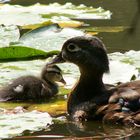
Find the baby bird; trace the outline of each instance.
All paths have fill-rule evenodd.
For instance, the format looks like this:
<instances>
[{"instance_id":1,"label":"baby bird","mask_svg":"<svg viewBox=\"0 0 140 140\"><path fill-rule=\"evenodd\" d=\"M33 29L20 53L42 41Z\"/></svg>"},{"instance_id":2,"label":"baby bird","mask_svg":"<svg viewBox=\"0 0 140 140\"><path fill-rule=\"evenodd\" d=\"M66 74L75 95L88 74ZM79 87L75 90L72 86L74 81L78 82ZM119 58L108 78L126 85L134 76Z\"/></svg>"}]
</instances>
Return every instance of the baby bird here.
<instances>
[{"instance_id":1,"label":"baby bird","mask_svg":"<svg viewBox=\"0 0 140 140\"><path fill-rule=\"evenodd\" d=\"M57 66L56 65L52 65L50 66L46 65L42 70L41 75L40 77L30 76L23 76L16 79L12 81L12 83L4 87L0 90L0 100L1 102L8 101L25 101L29 100L34 101L40 101L49 99L54 96L58 93L58 86L56 82L60 82L65 84L65 82L63 78L61 69Z\"/></svg>"},{"instance_id":2,"label":"baby bird","mask_svg":"<svg viewBox=\"0 0 140 140\"><path fill-rule=\"evenodd\" d=\"M102 80L104 73L109 72L109 62L105 46L99 38L91 36L80 36L69 39L63 45L61 52L54 59L50 64L60 63L64 62L68 62L76 64L79 68L81 74L79 80L75 86L70 93L67 105L67 109L69 114L73 120L78 121L85 121L91 119L101 119L105 122L121 123L140 124L140 81L131 82L120 85L110 89L106 87Z\"/></svg>"}]
</instances>

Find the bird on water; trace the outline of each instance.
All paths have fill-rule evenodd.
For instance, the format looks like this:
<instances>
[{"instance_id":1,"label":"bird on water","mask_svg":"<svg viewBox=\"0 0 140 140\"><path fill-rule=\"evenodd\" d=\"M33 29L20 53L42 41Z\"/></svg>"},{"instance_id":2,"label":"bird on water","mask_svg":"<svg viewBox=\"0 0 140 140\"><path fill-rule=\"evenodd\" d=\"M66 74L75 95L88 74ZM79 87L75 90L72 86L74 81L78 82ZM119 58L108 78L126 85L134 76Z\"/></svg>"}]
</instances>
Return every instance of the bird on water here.
<instances>
[{"instance_id":1,"label":"bird on water","mask_svg":"<svg viewBox=\"0 0 140 140\"><path fill-rule=\"evenodd\" d=\"M58 66L54 65L50 65L52 66L45 65L42 70L41 72L41 76L39 77L34 76L30 75L26 76L22 76L14 80L9 84L4 87L0 90L0 102L11 101L29 101L27 100L34 101L42 101L50 99L50 98L55 96L58 92L58 86L56 82L60 82L65 84L65 82L63 78L61 69Z\"/></svg>"},{"instance_id":2,"label":"bird on water","mask_svg":"<svg viewBox=\"0 0 140 140\"><path fill-rule=\"evenodd\" d=\"M79 79L74 87L70 93L67 104L67 111L71 118L75 121L84 121L88 120L101 119L105 122L111 122L135 125L139 126L140 122L140 81L135 81L122 84L112 88L108 88L103 82L103 74L109 72L109 61L106 50L105 46L102 41L98 38L93 36L77 36L79 37L74 37L67 40L63 45L61 51L49 64L50 65L57 63L69 62L76 64L79 68L81 74Z\"/></svg>"}]
</instances>

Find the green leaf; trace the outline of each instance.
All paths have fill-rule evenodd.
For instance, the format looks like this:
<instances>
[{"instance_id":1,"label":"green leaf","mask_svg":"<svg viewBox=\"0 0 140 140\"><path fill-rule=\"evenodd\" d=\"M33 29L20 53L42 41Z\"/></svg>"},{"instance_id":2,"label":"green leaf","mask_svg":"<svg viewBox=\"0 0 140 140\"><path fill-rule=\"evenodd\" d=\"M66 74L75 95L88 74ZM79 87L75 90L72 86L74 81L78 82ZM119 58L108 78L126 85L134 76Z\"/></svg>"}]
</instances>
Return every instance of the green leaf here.
<instances>
[{"instance_id":1,"label":"green leaf","mask_svg":"<svg viewBox=\"0 0 140 140\"><path fill-rule=\"evenodd\" d=\"M47 52L40 50L32 48L21 46L8 46L10 47L6 47L0 48L0 62L9 61L26 60L41 58L47 58L51 56L54 56L52 55L59 53L56 51L51 51L47 53Z\"/></svg>"},{"instance_id":2,"label":"green leaf","mask_svg":"<svg viewBox=\"0 0 140 140\"><path fill-rule=\"evenodd\" d=\"M0 57L0 62L11 61L28 60L35 59L44 58L44 59L57 54L59 52L57 51L51 50L48 52L41 50L41 47L39 48L33 46L29 47L26 45L20 45L18 41L20 36L19 30L17 26L7 26L1 25L0 28L1 33L0 38ZM58 25L56 24L54 25L46 26L44 27L48 30L46 31L52 31L52 32L56 30L60 29ZM40 29L33 30L32 29L31 34L38 34L38 30L41 31L42 31L43 28L38 28ZM27 39L30 35L30 33L27 34L22 37L22 38Z\"/></svg>"},{"instance_id":3,"label":"green leaf","mask_svg":"<svg viewBox=\"0 0 140 140\"><path fill-rule=\"evenodd\" d=\"M1 26L0 30L2 31L2 35L0 35L0 41L1 45L0 52L0 62L11 61L27 60L36 59L42 58L43 59L47 58L56 54L57 54L60 49L61 49L62 45L68 38L80 35L84 35L84 31L83 33L82 31L70 28L60 28L58 24L52 24L52 25L40 27L36 29L30 31L26 33L19 39L20 33L19 34L19 29L15 26Z\"/></svg>"}]
</instances>

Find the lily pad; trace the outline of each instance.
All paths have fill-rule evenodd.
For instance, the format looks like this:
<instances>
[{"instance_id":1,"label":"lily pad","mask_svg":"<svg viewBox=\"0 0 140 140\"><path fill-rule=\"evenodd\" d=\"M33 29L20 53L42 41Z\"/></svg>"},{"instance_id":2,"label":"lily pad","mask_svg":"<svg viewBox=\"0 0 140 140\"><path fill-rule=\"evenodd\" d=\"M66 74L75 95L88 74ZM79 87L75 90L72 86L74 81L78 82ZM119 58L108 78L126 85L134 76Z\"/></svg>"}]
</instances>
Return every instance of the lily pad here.
<instances>
[{"instance_id":1,"label":"lily pad","mask_svg":"<svg viewBox=\"0 0 140 140\"><path fill-rule=\"evenodd\" d=\"M127 29L128 29L130 28L125 26L124 28L124 26L120 26L110 27L102 26L104 27L86 27L81 29L83 29L87 32L92 32L90 33L95 32L99 32L97 33L104 32L112 32L110 33L115 32L121 32Z\"/></svg>"},{"instance_id":2,"label":"lily pad","mask_svg":"<svg viewBox=\"0 0 140 140\"><path fill-rule=\"evenodd\" d=\"M13 114L2 114L1 112L0 119L0 139L7 138L11 138L13 137L22 135L23 132L28 130L29 131L33 131L31 132L38 131L44 129L45 129L50 125L52 124L52 119L48 113L44 112L33 111L31 112L24 112Z\"/></svg>"},{"instance_id":3,"label":"lily pad","mask_svg":"<svg viewBox=\"0 0 140 140\"><path fill-rule=\"evenodd\" d=\"M49 18L50 17L54 18L55 21L56 16L64 17L68 17L74 19L110 19L111 17L111 12L108 10L106 11L102 8L101 7L97 8L93 8L92 6L88 7L83 4L82 4L78 6L76 6L71 3L66 3L65 5L61 5L57 3L55 3L50 5L50 9L46 9L47 13L46 11L47 14L45 14L41 15L45 18ZM58 12L59 10L59 14ZM51 14L48 14L49 13Z\"/></svg>"},{"instance_id":4,"label":"lily pad","mask_svg":"<svg viewBox=\"0 0 140 140\"><path fill-rule=\"evenodd\" d=\"M109 54L109 56L112 60L116 60L116 59L124 63L126 63L130 64L134 66L138 69L140 70L140 51L137 51L131 50L129 51L124 53L116 52L115 52L111 54Z\"/></svg>"},{"instance_id":5,"label":"lily pad","mask_svg":"<svg viewBox=\"0 0 140 140\"><path fill-rule=\"evenodd\" d=\"M24 60L28 60L36 58L47 58L51 56L54 56L52 55L59 53L56 51L52 51L48 52L48 53L41 50L36 49L28 47L20 46L8 46L10 47L6 47L0 48L0 54L1 54L0 58L0 62L9 61L15 61Z\"/></svg>"},{"instance_id":6,"label":"lily pad","mask_svg":"<svg viewBox=\"0 0 140 140\"><path fill-rule=\"evenodd\" d=\"M29 46L38 49L44 50L48 52L50 51L57 50L61 50L61 48L64 42L68 39L75 36L81 36L86 34L82 31L76 29L70 28L60 28L57 24L53 24L53 25L41 27L28 32L22 36L19 40L20 44L24 46Z\"/></svg>"},{"instance_id":7,"label":"lily pad","mask_svg":"<svg viewBox=\"0 0 140 140\"><path fill-rule=\"evenodd\" d=\"M16 26L10 25L12 26L7 26L1 25L0 28L1 33L0 38L0 62L11 61L28 60L32 59L47 58L50 56L54 56L53 55L58 53L58 51L54 51L50 50L49 52L44 51L40 49L37 49L33 46L30 47L21 45L18 43L20 35L18 27ZM51 25L46 27L49 33L50 29L53 33L54 29L55 31L59 28L58 25ZM37 34L38 33L38 29L32 31L33 34ZM41 30L39 27L39 31Z\"/></svg>"},{"instance_id":8,"label":"lily pad","mask_svg":"<svg viewBox=\"0 0 140 140\"><path fill-rule=\"evenodd\" d=\"M115 61L110 61L110 71L109 73L104 75L103 80L103 81L108 84L112 84L121 83L119 82L123 83L131 81L131 80L133 76L138 77L138 71L135 66L133 66L129 64L123 63L119 61L113 60Z\"/></svg>"},{"instance_id":9,"label":"lily pad","mask_svg":"<svg viewBox=\"0 0 140 140\"><path fill-rule=\"evenodd\" d=\"M0 47L10 46L9 45L9 43L12 42L17 42L18 41L20 37L20 33L18 27L13 25L5 26L4 25L0 25Z\"/></svg>"},{"instance_id":10,"label":"lily pad","mask_svg":"<svg viewBox=\"0 0 140 140\"><path fill-rule=\"evenodd\" d=\"M63 5L61 5L57 3L55 3L47 5L42 5L38 3L34 5L28 6L12 5L6 4L0 6L0 20L1 18L0 24L9 25L16 25L23 26L28 25L41 24L44 22L45 22L49 24L51 23L49 22L61 24L61 26L63 22L63 25L72 26L71 22L68 22L71 21L72 21L75 27L77 23L77 26L83 25L78 21L74 22L71 18L80 19L78 18L86 19L84 18L95 19L110 19L111 15L111 13L110 11L106 11L102 8L100 7L98 8L88 7L84 5L82 5L76 6L70 3L67 3ZM66 21L66 25L65 23Z\"/></svg>"},{"instance_id":11,"label":"lily pad","mask_svg":"<svg viewBox=\"0 0 140 140\"><path fill-rule=\"evenodd\" d=\"M58 53L56 52L50 52L48 53L41 50L36 49L28 47L22 46L13 46L10 44L17 44L12 42L17 42L19 40L20 34L19 30L17 26L11 25L7 26L1 25L0 28L1 35L0 36L0 62L18 60L25 60L34 59L34 57L43 58L49 57L49 56Z\"/></svg>"}]
</instances>

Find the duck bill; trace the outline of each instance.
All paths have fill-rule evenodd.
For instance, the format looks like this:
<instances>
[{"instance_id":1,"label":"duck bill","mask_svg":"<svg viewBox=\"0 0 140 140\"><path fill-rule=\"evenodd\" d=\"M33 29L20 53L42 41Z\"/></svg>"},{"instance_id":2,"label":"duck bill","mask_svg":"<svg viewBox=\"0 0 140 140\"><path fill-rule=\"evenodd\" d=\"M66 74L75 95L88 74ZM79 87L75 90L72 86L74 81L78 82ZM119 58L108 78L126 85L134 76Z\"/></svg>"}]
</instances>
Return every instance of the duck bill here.
<instances>
[{"instance_id":1,"label":"duck bill","mask_svg":"<svg viewBox=\"0 0 140 140\"><path fill-rule=\"evenodd\" d=\"M62 78L59 82L60 82L65 85L66 85L66 81Z\"/></svg>"},{"instance_id":2,"label":"duck bill","mask_svg":"<svg viewBox=\"0 0 140 140\"><path fill-rule=\"evenodd\" d=\"M48 63L48 65L56 64L60 63L64 63L66 61L62 58L62 54L61 53L57 55L53 60Z\"/></svg>"}]
</instances>

